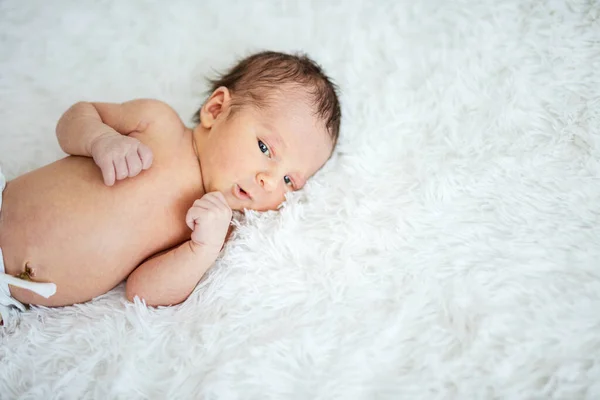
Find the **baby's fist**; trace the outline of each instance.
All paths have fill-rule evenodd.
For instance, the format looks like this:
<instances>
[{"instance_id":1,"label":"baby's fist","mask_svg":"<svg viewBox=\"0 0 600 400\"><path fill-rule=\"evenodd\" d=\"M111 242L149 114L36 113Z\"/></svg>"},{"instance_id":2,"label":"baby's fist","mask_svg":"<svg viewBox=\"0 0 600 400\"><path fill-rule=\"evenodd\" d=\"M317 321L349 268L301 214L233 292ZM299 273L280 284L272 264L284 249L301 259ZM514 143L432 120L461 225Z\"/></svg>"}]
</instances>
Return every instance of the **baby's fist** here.
<instances>
[{"instance_id":1,"label":"baby's fist","mask_svg":"<svg viewBox=\"0 0 600 400\"><path fill-rule=\"evenodd\" d=\"M102 171L104 182L107 186L112 186L116 180L120 180L138 175L142 170L146 170L151 166L153 158L152 150L135 138L116 133L104 134L93 141L91 147L91 154L94 161Z\"/></svg>"},{"instance_id":2,"label":"baby's fist","mask_svg":"<svg viewBox=\"0 0 600 400\"><path fill-rule=\"evenodd\" d=\"M188 211L186 218L186 224L193 231L191 236L192 244L199 246L211 251L220 252L226 237L232 216L232 211L221 192L212 192L206 194L200 199L195 201L193 205Z\"/></svg>"}]
</instances>

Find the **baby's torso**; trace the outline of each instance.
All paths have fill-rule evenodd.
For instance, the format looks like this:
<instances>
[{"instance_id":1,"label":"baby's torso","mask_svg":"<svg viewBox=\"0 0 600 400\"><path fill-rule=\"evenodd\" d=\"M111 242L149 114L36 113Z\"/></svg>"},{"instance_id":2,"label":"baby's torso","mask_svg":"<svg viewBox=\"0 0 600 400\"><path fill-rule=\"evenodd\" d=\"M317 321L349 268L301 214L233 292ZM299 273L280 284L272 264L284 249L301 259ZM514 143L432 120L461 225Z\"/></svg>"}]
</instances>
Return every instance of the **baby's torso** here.
<instances>
[{"instance_id":1,"label":"baby's torso","mask_svg":"<svg viewBox=\"0 0 600 400\"><path fill-rule=\"evenodd\" d=\"M100 170L91 158L71 156L29 173L9 182L3 194L3 202L0 214L0 247L3 251L6 272L18 276L28 265L34 273L33 280L57 283L57 294L44 302L41 297L13 289L13 295L21 301L57 305L83 302L108 291L124 279L137 266L149 256L180 243L189 238L190 232L185 223L185 215L194 200L202 196L200 170L192 147L191 132L172 140L155 140L149 135L137 137L153 149L154 159L151 167L136 177L126 179L111 187L104 186Z\"/></svg>"}]
</instances>

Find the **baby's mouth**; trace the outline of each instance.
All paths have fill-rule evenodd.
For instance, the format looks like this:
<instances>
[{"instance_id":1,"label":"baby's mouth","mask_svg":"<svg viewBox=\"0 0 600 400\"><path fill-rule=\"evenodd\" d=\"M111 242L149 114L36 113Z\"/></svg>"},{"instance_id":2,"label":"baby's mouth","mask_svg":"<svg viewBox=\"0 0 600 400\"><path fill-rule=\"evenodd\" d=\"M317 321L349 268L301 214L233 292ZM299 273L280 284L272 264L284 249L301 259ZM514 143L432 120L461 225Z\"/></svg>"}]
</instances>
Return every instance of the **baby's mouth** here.
<instances>
[{"instance_id":1,"label":"baby's mouth","mask_svg":"<svg viewBox=\"0 0 600 400\"><path fill-rule=\"evenodd\" d=\"M237 197L243 200L250 199L252 198L249 193L248 193L238 185L236 184L234 188L234 193L236 196Z\"/></svg>"}]
</instances>

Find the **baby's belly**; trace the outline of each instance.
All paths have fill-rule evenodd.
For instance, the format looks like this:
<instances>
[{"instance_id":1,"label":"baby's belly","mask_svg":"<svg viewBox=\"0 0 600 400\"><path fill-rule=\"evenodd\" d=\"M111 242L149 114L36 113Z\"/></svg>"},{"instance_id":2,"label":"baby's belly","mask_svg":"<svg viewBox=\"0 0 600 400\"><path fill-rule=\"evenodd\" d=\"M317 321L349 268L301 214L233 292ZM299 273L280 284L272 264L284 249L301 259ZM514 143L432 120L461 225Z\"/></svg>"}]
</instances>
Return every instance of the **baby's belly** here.
<instances>
[{"instance_id":1,"label":"baby's belly","mask_svg":"<svg viewBox=\"0 0 600 400\"><path fill-rule=\"evenodd\" d=\"M184 220L189 201L173 200L156 195L161 185L160 173L151 173L152 169L135 178L120 182L115 187L106 187L102 182L100 172L91 159L76 157L69 157L9 182L3 194L3 202L0 214L0 247L4 253L5 271L16 276L29 267L34 281L51 282L57 284L57 293L48 300L27 290L11 287L11 293L16 299L25 303L55 306L84 302L112 289L146 258L159 251L177 244L189 236Z\"/></svg>"}]
</instances>

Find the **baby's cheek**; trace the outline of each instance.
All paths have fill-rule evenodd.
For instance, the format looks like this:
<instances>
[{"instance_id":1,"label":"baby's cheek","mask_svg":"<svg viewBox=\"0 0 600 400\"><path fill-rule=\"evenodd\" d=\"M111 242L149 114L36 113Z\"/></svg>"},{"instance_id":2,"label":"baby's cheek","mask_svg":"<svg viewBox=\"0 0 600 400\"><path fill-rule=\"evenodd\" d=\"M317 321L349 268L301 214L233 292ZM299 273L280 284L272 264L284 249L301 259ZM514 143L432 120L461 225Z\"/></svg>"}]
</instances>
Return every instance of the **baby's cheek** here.
<instances>
[{"instance_id":1,"label":"baby's cheek","mask_svg":"<svg viewBox=\"0 0 600 400\"><path fill-rule=\"evenodd\" d=\"M268 201L264 206L264 210L277 210L285 200L285 198L283 194L281 194L277 196L273 196L273 198Z\"/></svg>"},{"instance_id":2,"label":"baby's cheek","mask_svg":"<svg viewBox=\"0 0 600 400\"><path fill-rule=\"evenodd\" d=\"M253 157L248 155L248 154L236 149L236 151L230 153L229 157L227 157L227 160L223 160L223 167L232 170L236 171L238 174L255 173L256 166L257 162Z\"/></svg>"},{"instance_id":3,"label":"baby's cheek","mask_svg":"<svg viewBox=\"0 0 600 400\"><path fill-rule=\"evenodd\" d=\"M232 171L237 177L245 177L244 175L250 174L252 169L251 164L247 159L243 159L239 157L232 157L230 158L221 160L221 164L220 167L224 170Z\"/></svg>"},{"instance_id":4,"label":"baby's cheek","mask_svg":"<svg viewBox=\"0 0 600 400\"><path fill-rule=\"evenodd\" d=\"M235 170L244 164L240 152L226 146L221 146L217 151L213 151L213 164L218 169L222 171L229 170Z\"/></svg>"}]
</instances>

